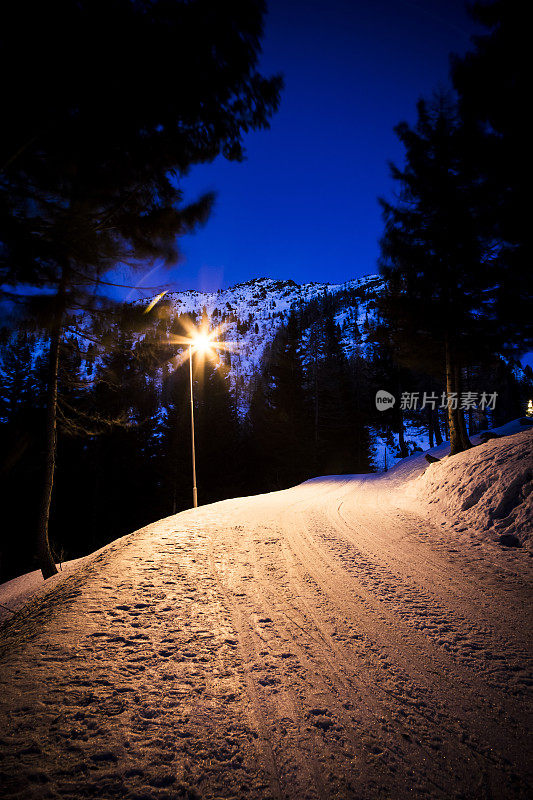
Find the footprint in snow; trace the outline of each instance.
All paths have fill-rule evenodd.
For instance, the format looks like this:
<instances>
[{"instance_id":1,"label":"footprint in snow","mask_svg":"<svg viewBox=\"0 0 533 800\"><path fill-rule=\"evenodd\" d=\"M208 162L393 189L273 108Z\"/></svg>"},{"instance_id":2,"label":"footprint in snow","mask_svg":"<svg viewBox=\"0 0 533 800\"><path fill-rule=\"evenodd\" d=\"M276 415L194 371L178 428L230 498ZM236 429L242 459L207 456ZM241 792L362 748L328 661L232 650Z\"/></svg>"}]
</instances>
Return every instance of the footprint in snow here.
<instances>
[{"instance_id":1,"label":"footprint in snow","mask_svg":"<svg viewBox=\"0 0 533 800\"><path fill-rule=\"evenodd\" d=\"M259 684L266 687L269 686L273 686L279 684L279 679L272 677L267 677L259 679Z\"/></svg>"},{"instance_id":2,"label":"footprint in snow","mask_svg":"<svg viewBox=\"0 0 533 800\"><path fill-rule=\"evenodd\" d=\"M160 716L162 712L161 709L149 708L144 708L139 710L139 715L141 718L149 720L154 719Z\"/></svg>"},{"instance_id":3,"label":"footprint in snow","mask_svg":"<svg viewBox=\"0 0 533 800\"><path fill-rule=\"evenodd\" d=\"M107 750L105 751L101 751L94 754L90 756L91 760L95 762L117 762L118 760L116 754L111 751Z\"/></svg>"},{"instance_id":4,"label":"footprint in snow","mask_svg":"<svg viewBox=\"0 0 533 800\"><path fill-rule=\"evenodd\" d=\"M160 773L150 777L148 781L151 787L162 788L168 787L172 785L176 782L176 776L168 773Z\"/></svg>"},{"instance_id":5,"label":"footprint in snow","mask_svg":"<svg viewBox=\"0 0 533 800\"><path fill-rule=\"evenodd\" d=\"M114 716L122 713L126 709L126 705L125 701L121 698L109 698L99 705L99 709L103 712L108 716Z\"/></svg>"},{"instance_id":6,"label":"footprint in snow","mask_svg":"<svg viewBox=\"0 0 533 800\"><path fill-rule=\"evenodd\" d=\"M86 707L91 704L95 698L94 692L89 691L72 691L63 697L63 703L68 706Z\"/></svg>"},{"instance_id":7,"label":"footprint in snow","mask_svg":"<svg viewBox=\"0 0 533 800\"><path fill-rule=\"evenodd\" d=\"M333 727L334 721L331 717L331 712L325 708L314 708L309 710L309 714L312 718L312 724L319 729L326 731Z\"/></svg>"}]
</instances>

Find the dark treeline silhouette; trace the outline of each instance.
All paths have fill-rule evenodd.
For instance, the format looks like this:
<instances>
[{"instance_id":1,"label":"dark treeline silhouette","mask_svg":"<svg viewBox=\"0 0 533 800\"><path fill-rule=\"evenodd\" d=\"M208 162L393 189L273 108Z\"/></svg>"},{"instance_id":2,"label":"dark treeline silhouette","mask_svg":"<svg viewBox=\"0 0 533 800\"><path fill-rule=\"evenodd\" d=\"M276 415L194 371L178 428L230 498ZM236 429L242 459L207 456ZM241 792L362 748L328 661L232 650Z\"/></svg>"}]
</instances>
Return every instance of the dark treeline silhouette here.
<instances>
[{"instance_id":1,"label":"dark treeline silhouette","mask_svg":"<svg viewBox=\"0 0 533 800\"><path fill-rule=\"evenodd\" d=\"M257 488L282 488L315 475L371 471L372 463L367 425L358 408L358 392L362 389L353 378L353 371L341 345L341 331L334 318L336 306L341 300L327 295L291 312L287 324L282 327L264 356L261 374L256 377L251 399L248 428L258 472Z\"/></svg>"},{"instance_id":2,"label":"dark treeline silhouette","mask_svg":"<svg viewBox=\"0 0 533 800\"><path fill-rule=\"evenodd\" d=\"M462 59L452 58L452 76L456 95L441 92L430 101L419 100L416 125L399 124L395 130L405 149L405 166L390 168L399 190L393 203L382 200L385 230L382 240L381 272L389 283L381 302L382 313L394 322L391 328L392 354L399 368L406 365L437 377L444 374L448 395L460 394L468 378L494 360L497 352L512 358L533 348L533 305L525 217L527 206L523 165L528 153L525 137L524 100L527 46L520 18L520 2L498 0L492 3L474 3L470 12L487 29L485 34L474 38L475 48ZM450 405L447 418L452 455L471 447L462 410Z\"/></svg>"},{"instance_id":3,"label":"dark treeline silhouette","mask_svg":"<svg viewBox=\"0 0 533 800\"><path fill-rule=\"evenodd\" d=\"M36 544L44 577L57 572L48 542L48 528L55 476L58 400L63 340L85 312L105 314L110 304L105 297L109 271L119 265L145 270L151 260L170 266L178 260L178 238L207 220L213 201L212 193L184 206L180 180L193 165L213 161L219 154L233 161L244 158L243 137L248 131L268 127L269 118L278 106L281 78L265 78L257 70L265 7L261 0L220 3L215 0L113 0L70 0L49 4L31 0L2 3L0 14L0 65L4 79L2 96L3 120L0 142L0 282L13 303L23 304L26 315L38 320L47 333L44 432L41 441L43 472Z\"/></svg>"}]
</instances>

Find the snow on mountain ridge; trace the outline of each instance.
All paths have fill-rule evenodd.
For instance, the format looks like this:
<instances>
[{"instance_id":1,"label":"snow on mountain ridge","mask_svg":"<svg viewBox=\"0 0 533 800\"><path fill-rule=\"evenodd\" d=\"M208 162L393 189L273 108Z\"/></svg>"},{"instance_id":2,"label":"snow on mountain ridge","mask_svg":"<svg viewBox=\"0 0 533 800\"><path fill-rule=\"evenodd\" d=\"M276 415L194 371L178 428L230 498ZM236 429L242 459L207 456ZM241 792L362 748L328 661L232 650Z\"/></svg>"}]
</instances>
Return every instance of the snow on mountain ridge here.
<instances>
[{"instance_id":1,"label":"snow on mountain ridge","mask_svg":"<svg viewBox=\"0 0 533 800\"><path fill-rule=\"evenodd\" d=\"M245 411L249 400L247 388L259 365L266 346L272 342L277 331L287 320L291 310L325 295L353 291L357 293L357 310L348 304L337 311L336 320L340 327L345 329L342 340L347 356L352 353L356 345L353 334L356 325L360 332L364 322L373 315L373 302L383 285L383 279L378 275L369 275L339 284L312 282L299 285L291 280L280 280L263 277L213 292L203 292L196 290L169 292L165 295L165 302L172 305L170 321L181 314L201 315L205 308L213 328L225 321L224 338L235 343L231 356L231 375L240 410ZM357 342L364 348L364 333Z\"/></svg>"},{"instance_id":2,"label":"snow on mountain ridge","mask_svg":"<svg viewBox=\"0 0 533 800\"><path fill-rule=\"evenodd\" d=\"M338 284L311 282L298 285L290 279L282 280L262 277L212 292L204 292L197 290L171 291L166 294L166 298L179 306L180 313L200 312L204 306L209 313L228 302L236 312L241 304L256 306L257 311L253 316L260 316L259 311L265 311L271 301L280 302L288 309L294 304L300 301L306 301L322 295L326 292L335 294L344 290L357 289L374 289L383 283L383 279L377 275L369 275ZM134 301L145 303L146 301Z\"/></svg>"}]
</instances>

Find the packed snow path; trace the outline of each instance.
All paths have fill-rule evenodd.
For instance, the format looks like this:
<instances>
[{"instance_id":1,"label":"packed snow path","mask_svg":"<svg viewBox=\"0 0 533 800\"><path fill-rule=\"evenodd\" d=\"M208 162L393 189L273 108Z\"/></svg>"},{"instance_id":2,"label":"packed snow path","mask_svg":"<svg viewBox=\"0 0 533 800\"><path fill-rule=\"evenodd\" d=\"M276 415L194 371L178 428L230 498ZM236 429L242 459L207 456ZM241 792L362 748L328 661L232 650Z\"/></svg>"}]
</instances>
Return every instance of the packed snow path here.
<instances>
[{"instance_id":1,"label":"packed snow path","mask_svg":"<svg viewBox=\"0 0 533 800\"><path fill-rule=\"evenodd\" d=\"M476 800L532 797L528 780L530 685L528 673L529 556L526 552L460 541L394 505L386 478L316 480L287 491L215 504L165 519L110 545L14 617L4 628L0 672L0 767L3 798L203 798L386 800L471 798Z\"/></svg>"}]
</instances>

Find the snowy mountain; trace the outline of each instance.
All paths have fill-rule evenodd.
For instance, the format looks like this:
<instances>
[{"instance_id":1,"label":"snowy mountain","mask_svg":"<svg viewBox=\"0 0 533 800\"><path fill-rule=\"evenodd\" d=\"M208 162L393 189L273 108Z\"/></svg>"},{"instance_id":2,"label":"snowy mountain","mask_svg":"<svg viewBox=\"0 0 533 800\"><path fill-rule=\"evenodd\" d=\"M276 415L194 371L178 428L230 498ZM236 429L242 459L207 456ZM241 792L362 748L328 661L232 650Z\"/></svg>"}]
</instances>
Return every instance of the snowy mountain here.
<instances>
[{"instance_id":1,"label":"snowy mountain","mask_svg":"<svg viewBox=\"0 0 533 800\"><path fill-rule=\"evenodd\" d=\"M234 344L231 355L232 376L240 408L244 410L247 405L247 393L245 389L258 367L266 346L272 342L277 331L288 319L291 309L296 309L326 294L343 296L335 318L342 331L342 343L347 355L351 355L357 347L364 355L366 344L365 327L374 314L376 298L383 286L383 279L378 275L369 275L341 284L334 284L313 282L299 285L291 280L276 280L268 278L259 278L228 288L209 293L192 290L181 292L168 292L165 296L165 303L170 302L173 308L170 320L181 314L201 315L205 308L213 328L224 322L224 338ZM148 301L135 301L144 304Z\"/></svg>"}]
</instances>

